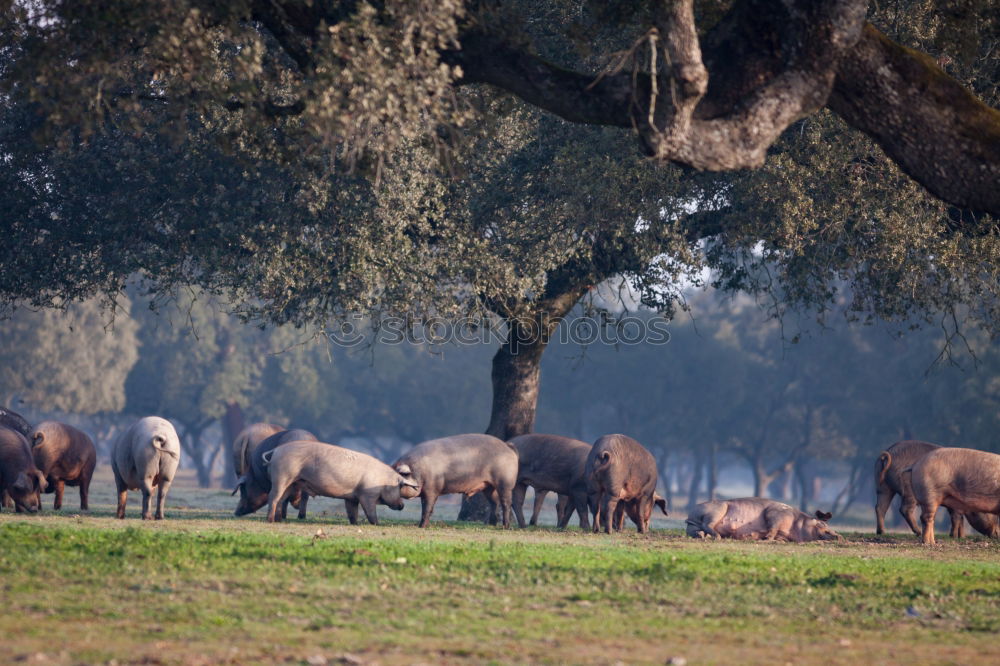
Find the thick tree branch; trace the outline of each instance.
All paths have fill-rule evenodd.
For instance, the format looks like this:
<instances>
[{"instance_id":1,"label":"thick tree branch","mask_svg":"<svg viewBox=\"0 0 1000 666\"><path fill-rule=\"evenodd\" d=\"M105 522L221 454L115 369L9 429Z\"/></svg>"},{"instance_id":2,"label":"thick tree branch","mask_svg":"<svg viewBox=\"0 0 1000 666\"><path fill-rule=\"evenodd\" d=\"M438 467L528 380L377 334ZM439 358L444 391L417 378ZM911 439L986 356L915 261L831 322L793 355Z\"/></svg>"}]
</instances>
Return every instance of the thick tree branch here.
<instances>
[{"instance_id":1,"label":"thick tree branch","mask_svg":"<svg viewBox=\"0 0 1000 666\"><path fill-rule=\"evenodd\" d=\"M742 0L702 41L703 61L699 61L687 2L662 2L653 36L665 55L650 62L668 62L653 77L643 71L599 75L570 71L550 63L479 28L462 36L462 49L444 53L444 60L462 67L462 83L489 83L573 122L637 128L645 150L657 158L713 171L760 166L768 149L790 124L828 104L849 123L870 135L900 167L938 197L960 208L1000 215L1000 112L983 104L947 75L927 56L893 43L862 21L867 3L857 0L813 1ZM708 90L701 94L698 66L703 64L709 73Z\"/></svg>"},{"instance_id":2,"label":"thick tree branch","mask_svg":"<svg viewBox=\"0 0 1000 666\"><path fill-rule=\"evenodd\" d=\"M930 56L896 44L870 25L866 25L862 38L841 62L829 106L850 124L871 136L902 169L936 196L964 208L1000 215L1000 111L987 106L939 68Z\"/></svg>"},{"instance_id":3,"label":"thick tree branch","mask_svg":"<svg viewBox=\"0 0 1000 666\"><path fill-rule=\"evenodd\" d=\"M528 103L551 112L571 122L589 124L631 127L630 110L634 91L632 77L623 73L597 78L594 74L576 72L559 67L508 43L492 34L480 31L472 31L462 36L460 50L443 52L442 58L447 64L460 66L463 75L458 81L459 85L486 83L511 92ZM649 76L642 75L639 80L648 86Z\"/></svg>"}]
</instances>

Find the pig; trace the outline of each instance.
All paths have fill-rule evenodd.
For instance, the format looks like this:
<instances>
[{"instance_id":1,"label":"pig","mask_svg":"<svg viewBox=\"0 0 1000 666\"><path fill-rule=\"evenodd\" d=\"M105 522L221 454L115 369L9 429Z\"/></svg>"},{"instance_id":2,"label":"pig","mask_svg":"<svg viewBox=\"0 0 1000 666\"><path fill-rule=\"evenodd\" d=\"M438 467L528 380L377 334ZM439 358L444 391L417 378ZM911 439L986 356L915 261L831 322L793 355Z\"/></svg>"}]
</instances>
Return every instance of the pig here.
<instances>
[{"instance_id":1,"label":"pig","mask_svg":"<svg viewBox=\"0 0 1000 666\"><path fill-rule=\"evenodd\" d=\"M403 477L392 468L370 455L333 445L314 441L292 441L261 454L271 482L268 521L274 522L283 518L277 508L293 491L344 499L349 522L354 526L358 521L359 504L370 524L378 525L376 505L381 503L396 511L404 508L403 488L416 489L416 483Z\"/></svg>"},{"instance_id":2,"label":"pig","mask_svg":"<svg viewBox=\"0 0 1000 666\"><path fill-rule=\"evenodd\" d=\"M0 407L0 427L7 427L19 433L30 440L32 429L31 425L19 414L6 408ZM0 507L7 508L15 508L15 504L6 492L0 491Z\"/></svg>"},{"instance_id":3,"label":"pig","mask_svg":"<svg viewBox=\"0 0 1000 666\"><path fill-rule=\"evenodd\" d=\"M251 454L249 467L238 480L232 494L240 493L240 500L234 514L240 516L255 512L266 504L272 487L270 477L262 456L279 446L292 441L318 441L316 436L307 430L299 429L278 431L260 442ZM303 520L306 516L307 496L295 491L281 507L281 518L286 517L288 501L299 509L298 518Z\"/></svg>"},{"instance_id":4,"label":"pig","mask_svg":"<svg viewBox=\"0 0 1000 666\"><path fill-rule=\"evenodd\" d=\"M180 459L180 443L174 427L165 419L154 416L141 418L118 437L113 447L111 462L118 494L117 518L124 519L128 491L138 489L142 491L142 519L147 520L155 518L150 509L150 501L154 486L158 488L155 519L159 520L164 517L164 504Z\"/></svg>"},{"instance_id":5,"label":"pig","mask_svg":"<svg viewBox=\"0 0 1000 666\"><path fill-rule=\"evenodd\" d=\"M557 494L557 503L556 507L557 517L557 524L567 524L575 511L575 507L571 506L571 499L568 495ZM539 517L544 505L544 501L549 491L540 491L536 489L533 502L533 509L531 517L528 523L531 527L537 525Z\"/></svg>"},{"instance_id":6,"label":"pig","mask_svg":"<svg viewBox=\"0 0 1000 666\"><path fill-rule=\"evenodd\" d=\"M53 510L58 510L62 508L64 489L66 485L79 487L81 511L89 510L88 501L89 487L96 464L96 449L90 437L81 431L70 425L52 421L45 421L37 425L31 437L31 450L36 465L46 478L45 493L55 493Z\"/></svg>"},{"instance_id":7,"label":"pig","mask_svg":"<svg viewBox=\"0 0 1000 666\"><path fill-rule=\"evenodd\" d=\"M250 466L250 460L252 453L260 443L270 436L286 429L275 424L263 423L255 423L241 430L233 442L232 449L234 472L237 478L245 474Z\"/></svg>"},{"instance_id":8,"label":"pig","mask_svg":"<svg viewBox=\"0 0 1000 666\"><path fill-rule=\"evenodd\" d=\"M936 444L915 440L904 440L893 444L881 453L875 464L876 507L876 534L884 534L884 516L896 494L902 496L899 510L914 534L921 534L921 530L917 527L916 516L917 503L903 471L911 467L918 460L931 451L942 448ZM967 518L972 526L981 533L994 538L1000 536L1000 526L995 515L973 513L965 516L957 510L949 508L951 523L950 537L961 538L964 532L964 519Z\"/></svg>"},{"instance_id":9,"label":"pig","mask_svg":"<svg viewBox=\"0 0 1000 666\"><path fill-rule=\"evenodd\" d=\"M9 428L18 432L30 441L30 438L34 429L24 417L10 409L0 407L0 426Z\"/></svg>"},{"instance_id":10,"label":"pig","mask_svg":"<svg viewBox=\"0 0 1000 666\"><path fill-rule=\"evenodd\" d=\"M517 481L512 494L513 509L520 527L525 528L523 506L526 490L530 486L536 490L536 508L531 524L536 524L539 499L543 499L546 492L551 491L569 499L568 505L559 515L558 527L564 528L568 522L574 508L580 516L580 529L589 530L587 484L584 472L591 445L585 442L557 435L537 434L527 434L512 438L509 442L519 454L519 468Z\"/></svg>"},{"instance_id":11,"label":"pig","mask_svg":"<svg viewBox=\"0 0 1000 666\"><path fill-rule=\"evenodd\" d=\"M469 497L482 490L491 504L490 523L494 518L498 501L501 508L503 528L509 528L512 494L518 478L518 454L513 446L497 438L483 434L463 434L422 442L400 457L392 466L400 475L416 484L403 490L405 499L420 495L422 512L419 527L428 527L437 498L443 494L462 493Z\"/></svg>"},{"instance_id":12,"label":"pig","mask_svg":"<svg viewBox=\"0 0 1000 666\"><path fill-rule=\"evenodd\" d=\"M639 525L640 517L638 510L639 504L637 500L632 500L627 502L620 502L615 514L615 531L621 531L624 526L624 518L626 514L634 524ZM653 505L659 508L665 516L669 516L665 498L654 492L653 499ZM647 530L649 525L649 518L647 515L646 520Z\"/></svg>"},{"instance_id":13,"label":"pig","mask_svg":"<svg viewBox=\"0 0 1000 666\"><path fill-rule=\"evenodd\" d=\"M620 502L626 503L622 510L629 508L628 512L640 533L648 533L658 475L658 471L655 459L649 451L634 439L620 434L604 435L595 442L586 460L585 473L588 485L588 502L594 515L593 531L598 532L602 524L606 533L611 533Z\"/></svg>"},{"instance_id":14,"label":"pig","mask_svg":"<svg viewBox=\"0 0 1000 666\"><path fill-rule=\"evenodd\" d=\"M0 426L0 494L6 494L13 503L16 512L36 513L41 507L40 494L46 483L45 477L35 465L27 439L17 430Z\"/></svg>"},{"instance_id":15,"label":"pig","mask_svg":"<svg viewBox=\"0 0 1000 666\"><path fill-rule=\"evenodd\" d=\"M939 507L943 506L969 515L973 513L1000 514L1000 455L971 449L959 448L939 448L928 453L904 472L904 477L908 476L915 499L921 508L922 542L927 545L934 545L934 520Z\"/></svg>"},{"instance_id":16,"label":"pig","mask_svg":"<svg viewBox=\"0 0 1000 666\"><path fill-rule=\"evenodd\" d=\"M833 515L816 510L814 517L783 503L765 498L750 497L727 500L715 500L700 503L690 512L686 521L688 536L698 538L710 536L720 538L793 541L798 543L817 540L842 540L841 536L829 528L827 523Z\"/></svg>"}]
</instances>

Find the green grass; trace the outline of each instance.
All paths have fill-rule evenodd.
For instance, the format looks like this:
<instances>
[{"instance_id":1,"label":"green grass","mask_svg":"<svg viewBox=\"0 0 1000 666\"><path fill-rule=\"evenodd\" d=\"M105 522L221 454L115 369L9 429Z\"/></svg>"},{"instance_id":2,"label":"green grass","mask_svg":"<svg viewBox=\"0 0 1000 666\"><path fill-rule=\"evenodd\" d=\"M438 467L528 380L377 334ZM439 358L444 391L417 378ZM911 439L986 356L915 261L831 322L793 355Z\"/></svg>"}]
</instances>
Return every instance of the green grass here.
<instances>
[{"instance_id":1,"label":"green grass","mask_svg":"<svg viewBox=\"0 0 1000 666\"><path fill-rule=\"evenodd\" d=\"M359 659L384 663L659 663L679 655L690 663L996 663L1000 656L1000 544L976 538L926 549L904 534L881 539L855 533L843 544L786 544L694 541L674 529L610 537L544 528L507 531L475 525L440 523L421 531L409 520L379 526L348 526L343 519L326 517L269 526L258 517L237 520L223 512L168 510L168 520L152 523L95 516L0 514L0 662L37 659L49 663L297 663Z\"/></svg>"}]
</instances>

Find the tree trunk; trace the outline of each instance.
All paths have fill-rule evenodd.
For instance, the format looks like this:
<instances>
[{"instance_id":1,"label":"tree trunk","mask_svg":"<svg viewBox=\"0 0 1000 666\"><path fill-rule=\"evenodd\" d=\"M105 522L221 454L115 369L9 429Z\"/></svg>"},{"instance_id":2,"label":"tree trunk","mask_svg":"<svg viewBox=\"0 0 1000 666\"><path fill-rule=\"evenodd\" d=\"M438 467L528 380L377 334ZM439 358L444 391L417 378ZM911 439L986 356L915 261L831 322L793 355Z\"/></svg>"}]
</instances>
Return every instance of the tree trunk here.
<instances>
[{"instance_id":1,"label":"tree trunk","mask_svg":"<svg viewBox=\"0 0 1000 666\"><path fill-rule=\"evenodd\" d=\"M752 468L754 479L754 497L763 497L763 492L767 482L767 475L761 463L753 463Z\"/></svg>"},{"instance_id":2,"label":"tree trunk","mask_svg":"<svg viewBox=\"0 0 1000 666\"><path fill-rule=\"evenodd\" d=\"M245 415L240 405L234 402L226 404L226 410L221 420L223 441L222 445L223 451L224 471L221 483L224 488L230 488L234 486L236 480L233 457L230 453L230 448L237 436L246 426Z\"/></svg>"},{"instance_id":3,"label":"tree trunk","mask_svg":"<svg viewBox=\"0 0 1000 666\"><path fill-rule=\"evenodd\" d=\"M695 456L692 471L692 475L688 492L688 511L692 511L698 503L699 492L702 481L702 474L704 466L704 461L700 450Z\"/></svg>"},{"instance_id":4,"label":"tree trunk","mask_svg":"<svg viewBox=\"0 0 1000 666\"><path fill-rule=\"evenodd\" d=\"M536 414L540 377L540 363L548 337L530 336L531 331L516 322L509 322L508 341L497 350L492 362L492 405L490 422L485 432L505 441L515 436L532 432ZM483 521L489 513L489 502L479 493L471 498L464 497L458 520Z\"/></svg>"},{"instance_id":5,"label":"tree trunk","mask_svg":"<svg viewBox=\"0 0 1000 666\"><path fill-rule=\"evenodd\" d=\"M211 466L204 460L202 448L202 430L198 430L189 432L189 436L191 440L191 449L195 452L192 457L194 461L196 470L199 487L208 489L211 485Z\"/></svg>"},{"instance_id":6,"label":"tree trunk","mask_svg":"<svg viewBox=\"0 0 1000 666\"><path fill-rule=\"evenodd\" d=\"M717 444L713 443L709 451L708 484L708 494L709 500L715 500L716 498L718 475L717 456Z\"/></svg>"},{"instance_id":7,"label":"tree trunk","mask_svg":"<svg viewBox=\"0 0 1000 666\"><path fill-rule=\"evenodd\" d=\"M206 467L201 448L201 437L204 427L188 427L179 437L182 448L195 467L198 481L200 487L205 488L210 487L211 483L211 469Z\"/></svg>"}]
</instances>

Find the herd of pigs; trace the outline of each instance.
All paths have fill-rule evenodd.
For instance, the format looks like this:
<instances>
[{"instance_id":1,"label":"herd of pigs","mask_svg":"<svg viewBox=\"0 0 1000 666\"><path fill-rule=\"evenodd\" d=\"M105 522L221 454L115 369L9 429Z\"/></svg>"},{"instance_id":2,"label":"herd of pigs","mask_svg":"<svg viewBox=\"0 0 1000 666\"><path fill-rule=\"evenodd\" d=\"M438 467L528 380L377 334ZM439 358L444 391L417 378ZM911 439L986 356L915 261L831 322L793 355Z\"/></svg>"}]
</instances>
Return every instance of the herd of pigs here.
<instances>
[{"instance_id":1,"label":"herd of pigs","mask_svg":"<svg viewBox=\"0 0 1000 666\"><path fill-rule=\"evenodd\" d=\"M659 475L654 456L637 441L622 434L604 435L593 444L557 435L527 434L505 441L485 434L464 434L426 441L413 447L390 466L368 454L321 442L311 432L261 423L248 426L233 442L233 462L239 478L233 493L241 495L234 514L241 517L268 505L268 522L285 519L290 503L304 519L309 496L324 496L343 499L350 524L357 524L359 506L371 524L378 524L377 504L401 511L406 499L421 497L420 527L428 526L438 497L459 492L469 497L481 491L491 505L487 521L509 527L512 510L520 527L524 527L523 503L528 486L535 489L535 507L529 524L536 524L543 499L549 491L558 494L558 527L565 528L575 511L583 530L621 531L626 514L641 533L648 532L654 505L667 515L666 502L655 491ZM920 441L900 441L883 451L875 463L877 533L884 533L884 516L896 494L901 496L900 513L925 544L934 544L934 518L940 505L947 508L952 519L951 537L963 537L965 519L981 534L1000 538L1000 455L970 449L946 448ZM89 487L96 463L96 450L90 436L69 425L48 420L33 427L17 413L0 408L0 491L4 506L31 513L41 509L41 493L55 493L54 509L61 509L65 485L79 487L81 510L87 510ZM168 420L153 416L141 418L117 438L110 458L118 494L117 518L124 518L128 490L142 490L142 518L164 518L164 502L180 461L180 442ZM686 520L688 536L696 537L803 541L842 539L827 524L832 515L818 511L812 516L780 502L760 497L710 501L697 505ZM918 504L922 509L920 529L915 515ZM156 489L155 513L150 506Z\"/></svg>"}]
</instances>

